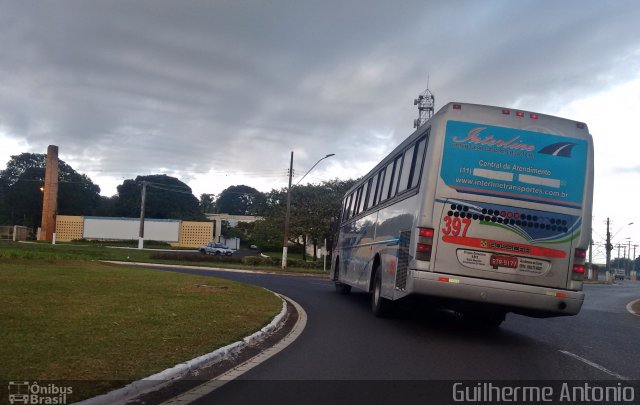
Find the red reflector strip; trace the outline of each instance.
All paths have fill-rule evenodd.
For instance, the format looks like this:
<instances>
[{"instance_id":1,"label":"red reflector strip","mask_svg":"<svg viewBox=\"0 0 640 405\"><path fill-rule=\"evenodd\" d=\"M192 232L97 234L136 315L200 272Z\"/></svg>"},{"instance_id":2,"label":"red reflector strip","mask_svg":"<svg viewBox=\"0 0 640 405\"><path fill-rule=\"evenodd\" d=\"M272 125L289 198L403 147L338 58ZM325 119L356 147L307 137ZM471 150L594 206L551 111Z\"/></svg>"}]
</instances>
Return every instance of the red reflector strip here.
<instances>
[{"instance_id":1,"label":"red reflector strip","mask_svg":"<svg viewBox=\"0 0 640 405\"><path fill-rule=\"evenodd\" d=\"M559 292L555 294L556 297L561 298L567 298L567 295L564 293L559 293Z\"/></svg>"},{"instance_id":2,"label":"red reflector strip","mask_svg":"<svg viewBox=\"0 0 640 405\"><path fill-rule=\"evenodd\" d=\"M455 284L459 284L460 282L460 280L459 279L443 277L438 277L437 281L451 283Z\"/></svg>"},{"instance_id":3,"label":"red reflector strip","mask_svg":"<svg viewBox=\"0 0 640 405\"><path fill-rule=\"evenodd\" d=\"M420 228L419 231L419 236L428 237L433 237L434 235L434 231L433 229L425 228Z\"/></svg>"}]
</instances>

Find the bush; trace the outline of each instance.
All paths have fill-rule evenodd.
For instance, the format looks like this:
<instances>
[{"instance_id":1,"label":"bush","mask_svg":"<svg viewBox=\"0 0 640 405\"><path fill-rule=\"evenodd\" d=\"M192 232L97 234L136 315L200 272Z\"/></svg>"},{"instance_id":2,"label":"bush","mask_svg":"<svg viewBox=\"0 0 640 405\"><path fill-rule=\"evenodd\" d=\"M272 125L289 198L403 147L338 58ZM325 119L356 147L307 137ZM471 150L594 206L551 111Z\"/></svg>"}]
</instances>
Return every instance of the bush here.
<instances>
[{"instance_id":1,"label":"bush","mask_svg":"<svg viewBox=\"0 0 640 405\"><path fill-rule=\"evenodd\" d=\"M323 262L321 261L306 261L295 259L287 259L287 265L288 267L292 267L304 269L319 269L323 268Z\"/></svg>"},{"instance_id":2,"label":"bush","mask_svg":"<svg viewBox=\"0 0 640 405\"><path fill-rule=\"evenodd\" d=\"M97 246L113 246L138 247L138 240L101 240L87 239L81 238L83 239L78 239L72 240L72 243L84 243ZM155 246L156 247L172 247L169 243L162 241L148 240L144 240L144 246L147 247Z\"/></svg>"},{"instance_id":3,"label":"bush","mask_svg":"<svg viewBox=\"0 0 640 405\"><path fill-rule=\"evenodd\" d=\"M243 264L249 265L252 266L261 266L272 265L273 259L271 258L267 258L259 256L247 256L242 259Z\"/></svg>"},{"instance_id":4,"label":"bush","mask_svg":"<svg viewBox=\"0 0 640 405\"><path fill-rule=\"evenodd\" d=\"M235 256L226 256L204 255L197 252L155 252L150 254L150 259L161 260L190 261L188 262L215 262L238 263L243 263L243 258Z\"/></svg>"}]
</instances>

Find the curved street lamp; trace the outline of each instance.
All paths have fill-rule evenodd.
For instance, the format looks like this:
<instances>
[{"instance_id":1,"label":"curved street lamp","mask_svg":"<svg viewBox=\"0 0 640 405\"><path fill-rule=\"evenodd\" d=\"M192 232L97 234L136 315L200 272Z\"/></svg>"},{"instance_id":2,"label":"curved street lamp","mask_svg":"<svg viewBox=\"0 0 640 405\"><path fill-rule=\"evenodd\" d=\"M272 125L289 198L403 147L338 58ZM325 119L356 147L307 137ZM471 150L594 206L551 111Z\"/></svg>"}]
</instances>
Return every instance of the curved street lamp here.
<instances>
[{"instance_id":1,"label":"curved street lamp","mask_svg":"<svg viewBox=\"0 0 640 405\"><path fill-rule=\"evenodd\" d=\"M289 180L287 192L287 202L285 220L285 225L283 245L282 262L282 269L286 271L287 254L289 231L290 214L291 192L292 183L293 163L293 151L291 151L291 156L289 174ZM297 185L323 160L330 157L336 155L332 153L319 159L304 175L296 184Z\"/></svg>"},{"instance_id":2,"label":"curved street lamp","mask_svg":"<svg viewBox=\"0 0 640 405\"><path fill-rule=\"evenodd\" d=\"M302 177L296 184L297 185L316 167L321 161L325 159L335 155L336 154L330 153L332 154L328 154L317 161Z\"/></svg>"}]
</instances>

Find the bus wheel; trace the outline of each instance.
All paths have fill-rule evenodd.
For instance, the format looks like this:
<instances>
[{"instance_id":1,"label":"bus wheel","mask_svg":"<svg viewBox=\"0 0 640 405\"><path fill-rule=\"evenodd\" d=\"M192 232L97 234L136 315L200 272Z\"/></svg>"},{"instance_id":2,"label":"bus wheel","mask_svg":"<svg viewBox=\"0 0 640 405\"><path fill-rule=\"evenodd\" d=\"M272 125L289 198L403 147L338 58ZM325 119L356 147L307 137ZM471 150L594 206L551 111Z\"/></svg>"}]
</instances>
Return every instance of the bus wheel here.
<instances>
[{"instance_id":1,"label":"bus wheel","mask_svg":"<svg viewBox=\"0 0 640 405\"><path fill-rule=\"evenodd\" d=\"M352 286L345 284L336 281L335 284L336 293L337 292L340 294L349 294L351 291Z\"/></svg>"},{"instance_id":2,"label":"bus wheel","mask_svg":"<svg viewBox=\"0 0 640 405\"><path fill-rule=\"evenodd\" d=\"M375 269L374 282L371 300L371 306L373 314L377 317L386 317L390 316L393 310L393 302L381 296L382 283L381 276L379 269Z\"/></svg>"}]
</instances>

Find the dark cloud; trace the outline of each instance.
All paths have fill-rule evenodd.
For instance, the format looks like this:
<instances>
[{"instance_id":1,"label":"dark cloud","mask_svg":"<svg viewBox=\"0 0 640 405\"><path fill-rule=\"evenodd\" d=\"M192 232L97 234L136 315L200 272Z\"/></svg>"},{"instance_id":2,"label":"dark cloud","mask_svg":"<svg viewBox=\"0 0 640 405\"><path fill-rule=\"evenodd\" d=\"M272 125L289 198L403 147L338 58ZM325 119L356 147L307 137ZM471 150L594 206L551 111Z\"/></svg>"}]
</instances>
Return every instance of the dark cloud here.
<instances>
[{"instance_id":1,"label":"dark cloud","mask_svg":"<svg viewBox=\"0 0 640 405\"><path fill-rule=\"evenodd\" d=\"M0 3L0 37L3 53L0 63L0 130L8 136L27 140L34 151L44 151L47 144L58 144L66 160L78 162L76 169L117 177L153 173L162 169L187 177L208 171L272 173L286 167L290 150L296 150L299 167L309 167L322 155L334 152L344 168L378 158L363 156L363 151L374 155L386 152L411 131L415 111L411 101L429 82L439 106L451 100L517 106L546 113L580 96L635 78L640 70L640 4L635 1L520 1L396 2L340 1L314 2L279 1L259 2L233 1L63 1L6 1Z\"/></svg>"}]
</instances>

